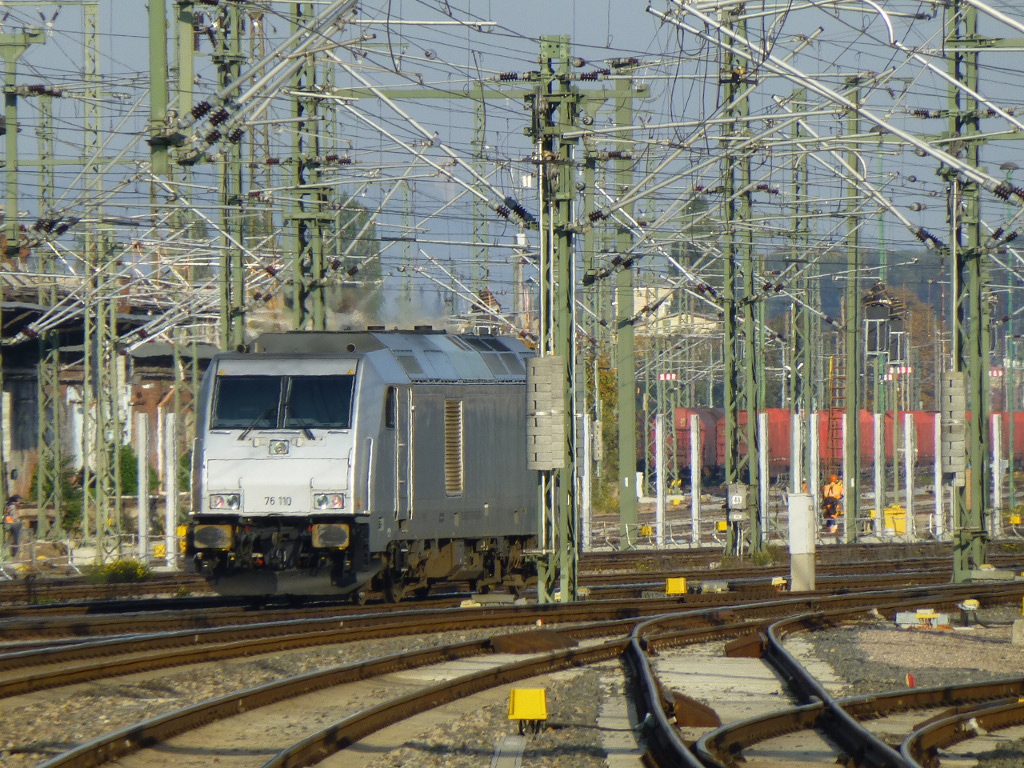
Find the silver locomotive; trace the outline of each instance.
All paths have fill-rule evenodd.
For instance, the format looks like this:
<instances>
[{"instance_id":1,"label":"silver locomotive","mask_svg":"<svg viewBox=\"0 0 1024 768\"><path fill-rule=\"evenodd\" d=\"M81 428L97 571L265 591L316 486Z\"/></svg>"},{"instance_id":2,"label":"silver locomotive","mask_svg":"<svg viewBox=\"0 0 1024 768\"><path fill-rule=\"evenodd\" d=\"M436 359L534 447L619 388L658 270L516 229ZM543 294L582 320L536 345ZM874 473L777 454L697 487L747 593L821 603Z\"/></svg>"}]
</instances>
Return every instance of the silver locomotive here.
<instances>
[{"instance_id":1,"label":"silver locomotive","mask_svg":"<svg viewBox=\"0 0 1024 768\"><path fill-rule=\"evenodd\" d=\"M406 331L264 333L248 352L218 354L203 379L198 408L198 435L193 454L192 509L185 552L189 569L204 574L217 591L227 594L348 594L358 601L372 588L394 601L441 581L463 581L482 591L497 586L520 591L536 574L525 553L536 544L537 473L526 468L525 366L531 352L514 338Z\"/></svg>"}]
</instances>

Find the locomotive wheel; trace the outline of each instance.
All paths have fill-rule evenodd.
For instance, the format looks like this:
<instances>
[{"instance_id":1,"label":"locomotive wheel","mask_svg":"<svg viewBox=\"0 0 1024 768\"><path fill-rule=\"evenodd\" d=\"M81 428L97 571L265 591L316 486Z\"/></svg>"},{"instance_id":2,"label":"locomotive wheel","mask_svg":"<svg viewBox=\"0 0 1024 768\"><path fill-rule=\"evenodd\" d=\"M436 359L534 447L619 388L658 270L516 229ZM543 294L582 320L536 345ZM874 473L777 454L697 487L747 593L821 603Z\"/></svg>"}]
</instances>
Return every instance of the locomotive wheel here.
<instances>
[{"instance_id":1,"label":"locomotive wheel","mask_svg":"<svg viewBox=\"0 0 1024 768\"><path fill-rule=\"evenodd\" d=\"M368 596L367 590L360 588L351 593L351 597L352 603L357 606L362 606L366 604Z\"/></svg>"},{"instance_id":2,"label":"locomotive wheel","mask_svg":"<svg viewBox=\"0 0 1024 768\"><path fill-rule=\"evenodd\" d=\"M382 591L386 602L391 603L397 603L401 601L405 594L405 586L400 574L389 569L385 571L382 579L383 587Z\"/></svg>"}]
</instances>

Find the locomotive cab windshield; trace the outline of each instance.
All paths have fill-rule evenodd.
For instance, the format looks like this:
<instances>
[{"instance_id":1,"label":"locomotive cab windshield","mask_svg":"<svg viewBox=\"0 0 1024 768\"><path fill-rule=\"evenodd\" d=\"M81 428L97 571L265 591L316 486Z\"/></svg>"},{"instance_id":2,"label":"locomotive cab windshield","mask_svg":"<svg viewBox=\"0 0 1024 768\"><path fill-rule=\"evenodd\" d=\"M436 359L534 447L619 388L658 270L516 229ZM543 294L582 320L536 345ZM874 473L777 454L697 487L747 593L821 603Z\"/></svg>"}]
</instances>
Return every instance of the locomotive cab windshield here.
<instances>
[{"instance_id":1,"label":"locomotive cab windshield","mask_svg":"<svg viewBox=\"0 0 1024 768\"><path fill-rule=\"evenodd\" d=\"M257 375L227 375L218 377L209 427L214 430L243 429L243 435L255 429L350 429L352 417L352 397L355 376L351 375L297 375L279 376Z\"/></svg>"}]
</instances>

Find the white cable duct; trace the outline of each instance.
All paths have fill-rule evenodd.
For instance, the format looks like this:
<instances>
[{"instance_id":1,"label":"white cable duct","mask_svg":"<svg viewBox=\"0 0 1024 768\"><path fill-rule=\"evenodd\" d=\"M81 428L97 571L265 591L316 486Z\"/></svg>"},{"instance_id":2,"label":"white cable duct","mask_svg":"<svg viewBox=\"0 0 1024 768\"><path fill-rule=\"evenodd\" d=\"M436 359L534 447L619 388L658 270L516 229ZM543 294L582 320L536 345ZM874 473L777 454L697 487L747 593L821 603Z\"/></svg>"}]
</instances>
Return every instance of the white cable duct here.
<instances>
[{"instance_id":1,"label":"white cable duct","mask_svg":"<svg viewBox=\"0 0 1024 768\"><path fill-rule=\"evenodd\" d=\"M721 38L649 6L646 11L664 22L737 55L754 58L760 62L758 66L841 106L900 139L969 180L974 182L1001 199L1006 199L1004 182L988 175L914 135L893 125L870 110L854 102L817 81L812 77L774 56L770 51L755 45L751 41L712 18L679 0L671 0L679 6L682 13L693 15L707 27L717 31ZM734 43L726 42L722 37L730 38ZM1017 204L1024 204L1023 199Z\"/></svg>"}]
</instances>

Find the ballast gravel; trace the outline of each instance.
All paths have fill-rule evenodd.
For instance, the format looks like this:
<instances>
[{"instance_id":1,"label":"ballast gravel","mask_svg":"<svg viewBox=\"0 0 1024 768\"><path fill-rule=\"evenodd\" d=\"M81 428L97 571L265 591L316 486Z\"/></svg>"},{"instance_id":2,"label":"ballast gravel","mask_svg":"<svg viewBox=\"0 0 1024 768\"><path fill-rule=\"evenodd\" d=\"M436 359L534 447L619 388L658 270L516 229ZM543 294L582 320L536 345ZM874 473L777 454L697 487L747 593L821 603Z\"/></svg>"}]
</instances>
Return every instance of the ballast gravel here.
<instances>
[{"instance_id":1,"label":"ballast gravel","mask_svg":"<svg viewBox=\"0 0 1024 768\"><path fill-rule=\"evenodd\" d=\"M1012 622L1022 617L1020 609L992 608L977 612L977 622L970 626L935 630L902 629L889 622L879 621L870 625L841 628L806 634L816 656L830 665L838 678L846 682L842 689L832 691L833 695L852 696L889 691L907 687L909 674L917 687L944 686L1024 675L1024 648L1011 644ZM969 754L978 760L978 768L1020 768L1024 763L1024 739L1000 743L996 750Z\"/></svg>"},{"instance_id":2,"label":"ballast gravel","mask_svg":"<svg viewBox=\"0 0 1024 768\"><path fill-rule=\"evenodd\" d=\"M31 766L96 738L202 701L296 675L394 654L501 634L493 629L352 643L286 652L272 656L220 662L150 673L132 680L103 681L33 694L30 703L17 704L18 700L0 701L0 714L6 723L18 723L17 728L5 728L0 735L0 766Z\"/></svg>"},{"instance_id":3,"label":"ballast gravel","mask_svg":"<svg viewBox=\"0 0 1024 768\"><path fill-rule=\"evenodd\" d=\"M7 723L18 723L0 733L0 766L31 766L92 739L203 700L289 676L399 652L494 635L493 629L341 645L165 671L130 680L92 683L33 695L30 699L0 701L0 714ZM804 635L816 656L829 664L845 685L834 693L846 696L896 689L907 685L907 675L912 673L918 686L942 685L1024 674L1024 651L1010 643L1012 621L1021 616L1018 609L981 610L977 617L984 626L952 631L903 630L883 621ZM600 768L606 764L598 723L599 709L609 677L622 674L617 665L610 663L553 678L547 685L549 719L543 728L526 739L522 764L547 768ZM515 733L515 726L506 719L506 701L495 701L464 717L425 729L396 750L377 756L369 768L396 768L410 764L443 768L473 768L489 766L496 744L504 733ZM976 755L980 768L1016 768L1024 763L1023 741L1001 743L997 749Z\"/></svg>"},{"instance_id":4,"label":"ballast gravel","mask_svg":"<svg viewBox=\"0 0 1024 768\"><path fill-rule=\"evenodd\" d=\"M578 672L572 679L544 685L547 692L548 720L540 731L528 733L522 756L522 764L537 768L602 768L607 764L596 726L602 694L601 672L593 668ZM441 768L478 768L489 766L497 742L502 732L517 733L517 729L506 719L507 704L495 702L466 717L429 730L399 749L383 756L370 764L370 768L405 768L409 766L437 766Z\"/></svg>"}]
</instances>

